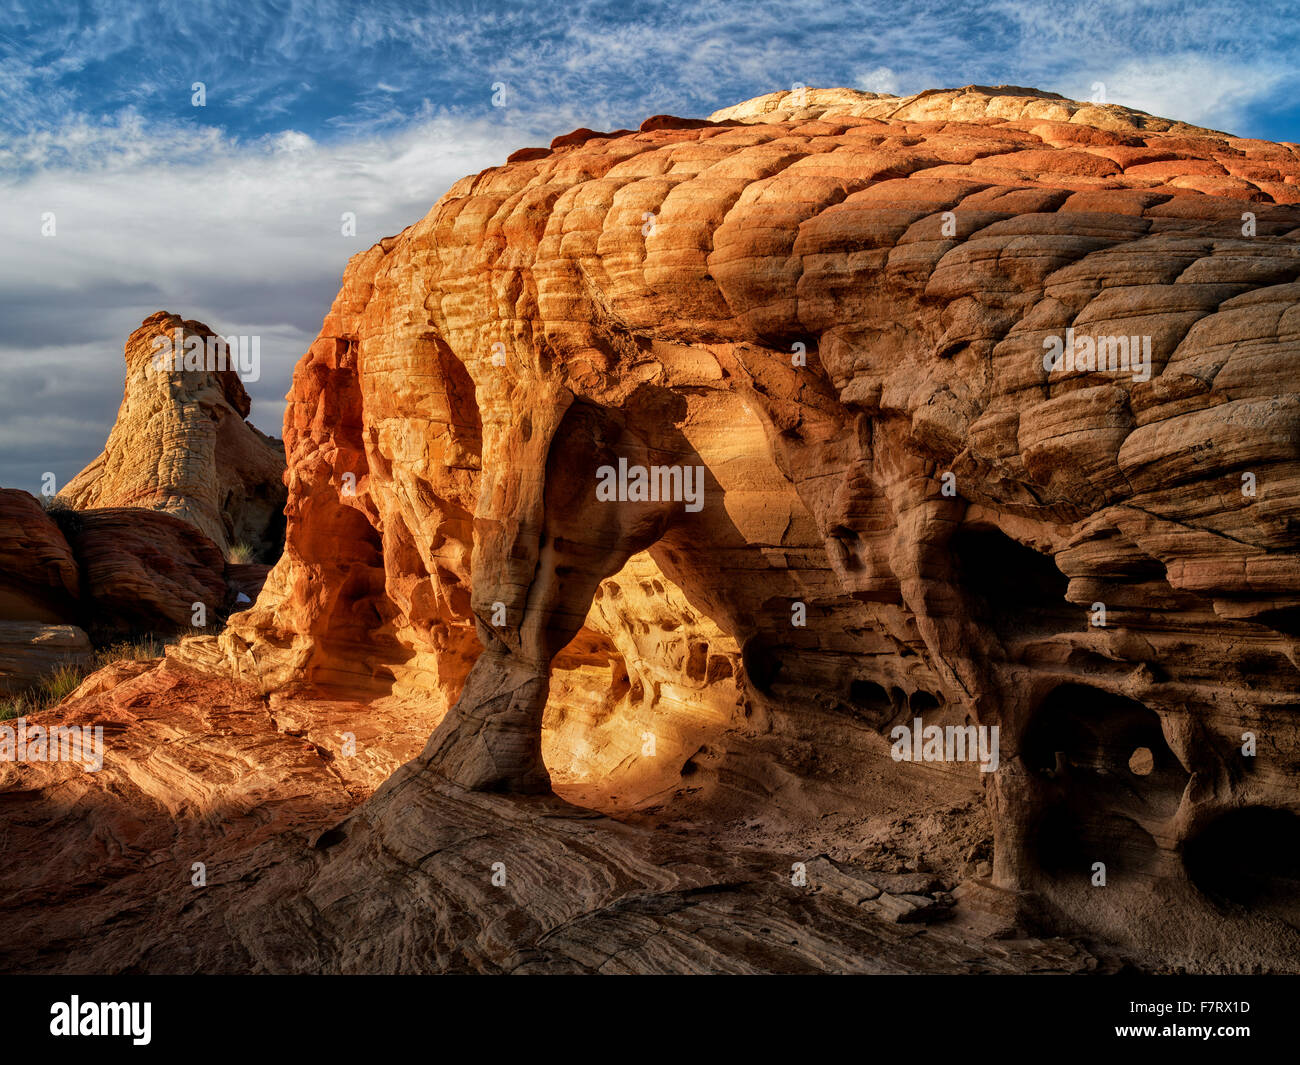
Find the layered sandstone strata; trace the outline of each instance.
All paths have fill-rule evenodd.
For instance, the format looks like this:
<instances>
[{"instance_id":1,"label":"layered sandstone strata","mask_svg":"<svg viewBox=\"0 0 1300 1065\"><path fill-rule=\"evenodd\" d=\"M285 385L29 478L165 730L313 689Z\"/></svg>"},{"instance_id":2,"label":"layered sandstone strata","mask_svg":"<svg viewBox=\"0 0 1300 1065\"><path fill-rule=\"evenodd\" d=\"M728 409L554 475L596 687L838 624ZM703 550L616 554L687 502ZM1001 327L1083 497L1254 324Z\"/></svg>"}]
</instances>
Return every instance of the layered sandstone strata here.
<instances>
[{"instance_id":1,"label":"layered sandstone strata","mask_svg":"<svg viewBox=\"0 0 1300 1065\"><path fill-rule=\"evenodd\" d=\"M241 683L222 707L263 695L269 720L339 759L337 705L442 720L423 751L289 869L265 839L228 860L233 878L257 889L203 905L237 933L223 965L359 968L691 968L707 956L761 968L853 968L824 937L773 939L805 902L784 892L794 857L811 869L808 892L842 891L854 908L834 926L847 939L877 884L845 859L941 865L966 903L1004 918L1092 932L1152 966L1294 968L1300 955L1297 685L1300 291L1300 165L1297 146L1254 141L1025 89L960 89L900 99L833 89L776 94L694 121L657 116L635 132L578 131L456 184L419 223L357 256L289 394L287 544L258 601L216 642L193 641L127 698L224 657ZM915 723L1000 730L998 764L892 759L893 729ZM703 470L699 499L602 499L602 466ZM657 828L647 837L553 804L551 790ZM1122 336L1151 362L1097 370L1097 345ZM664 842L669 827L710 837L713 848L686 852ZM761 933L724 936L760 895ZM1068 340L1087 360L1051 370L1043 356ZM487 869L498 859L523 880L494 895ZM993 848L967 803L983 795ZM753 832L781 859L744 852Z\"/></svg>"},{"instance_id":2,"label":"layered sandstone strata","mask_svg":"<svg viewBox=\"0 0 1300 1065\"><path fill-rule=\"evenodd\" d=\"M63 533L36 498L20 490L0 489L0 619L15 621L41 621L55 623L69 620L75 616L81 585L78 563Z\"/></svg>"},{"instance_id":3,"label":"layered sandstone strata","mask_svg":"<svg viewBox=\"0 0 1300 1065\"><path fill-rule=\"evenodd\" d=\"M126 383L121 407L103 452L61 491L58 497L76 509L128 507L158 510L190 522L224 551L240 542L270 562L277 556L283 530L284 458L279 442L267 437L246 421L251 404L237 371L241 356L205 325L160 310L146 319L125 343Z\"/></svg>"},{"instance_id":4,"label":"layered sandstone strata","mask_svg":"<svg viewBox=\"0 0 1300 1065\"><path fill-rule=\"evenodd\" d=\"M1294 873L1256 845L1264 833L1296 833L1297 554L1300 317L1300 157L1295 149L1029 91L963 89L900 100L838 90L775 94L697 121L651 119L641 132L577 133L457 184L422 221L354 258L319 338L297 369L286 421L290 487L288 547L258 604L233 624L226 651L261 683L409 685L456 701L421 762L470 788L547 791L541 740L549 692L558 713L631 721L617 755L631 765L644 720L674 721L690 678L725 677L700 720L762 734L790 721L849 720L878 733L911 721L999 726L1002 766L984 777L995 820L997 883L1037 890L1088 925L1153 942L1226 906L1251 934L1299 945L1279 884ZM626 463L704 468L704 503L600 501L597 468ZM1149 344L1150 365L1045 369L1043 353L1068 336ZM647 642L657 584L716 632L716 642ZM1205 882L1215 861L1238 861L1253 887ZM583 709L572 677L609 662ZM588 657L554 680L549 665L568 646ZM1089 886L1096 862L1108 868L1107 890ZM1153 760L1145 776L1128 769L1133 752ZM662 673L646 711L646 673ZM567 771L581 755L552 756Z\"/></svg>"},{"instance_id":5,"label":"layered sandstone strata","mask_svg":"<svg viewBox=\"0 0 1300 1065\"><path fill-rule=\"evenodd\" d=\"M0 488L0 622L9 623L2 674L11 676L7 688L26 687L64 660L82 663L89 648L85 631L92 631L100 642L147 633L166 634L204 629L250 603L260 591L268 566L227 563L219 547L187 521L167 513L135 508L100 508L79 511L60 505L48 510L27 492ZM30 647L24 650L23 631L31 632Z\"/></svg>"}]
</instances>

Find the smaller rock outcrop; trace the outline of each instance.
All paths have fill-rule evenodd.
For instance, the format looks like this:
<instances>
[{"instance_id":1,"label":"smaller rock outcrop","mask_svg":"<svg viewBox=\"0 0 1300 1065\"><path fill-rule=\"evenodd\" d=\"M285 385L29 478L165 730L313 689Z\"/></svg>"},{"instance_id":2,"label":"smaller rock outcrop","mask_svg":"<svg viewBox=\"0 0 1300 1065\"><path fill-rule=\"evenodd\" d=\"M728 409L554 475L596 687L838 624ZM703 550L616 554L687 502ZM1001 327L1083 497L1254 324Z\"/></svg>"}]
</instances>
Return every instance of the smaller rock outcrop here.
<instances>
[{"instance_id":1,"label":"smaller rock outcrop","mask_svg":"<svg viewBox=\"0 0 1300 1065\"><path fill-rule=\"evenodd\" d=\"M227 563L218 545L187 521L167 513L131 508L107 508L81 511L66 507L45 508L27 492L0 488L0 622L7 626L0 638L0 682L8 691L24 689L64 662L80 662L90 650L89 632L98 642L145 633L168 634L204 628L255 600L269 568L263 565Z\"/></svg>"},{"instance_id":2,"label":"smaller rock outcrop","mask_svg":"<svg viewBox=\"0 0 1300 1065\"><path fill-rule=\"evenodd\" d=\"M39 501L25 491L0 488L0 618L10 621L58 623L72 619L81 590L78 564L66 539Z\"/></svg>"},{"instance_id":3,"label":"smaller rock outcrop","mask_svg":"<svg viewBox=\"0 0 1300 1065\"><path fill-rule=\"evenodd\" d=\"M247 544L260 561L275 561L283 541L285 490L283 479L285 460L282 445L246 422L251 402L234 367L241 356L205 325L161 310L147 318L125 343L126 381L122 405L103 452L65 487L58 497L79 510L120 507L144 508L171 514L197 527L224 552L237 543Z\"/></svg>"},{"instance_id":4,"label":"smaller rock outcrop","mask_svg":"<svg viewBox=\"0 0 1300 1065\"><path fill-rule=\"evenodd\" d=\"M123 628L182 630L194 624L196 604L202 605L200 626L224 606L228 593L224 577L225 562L217 545L186 522L169 514L123 507L80 512L76 528L69 533L69 540L82 566L87 607L98 621L111 621Z\"/></svg>"}]
</instances>

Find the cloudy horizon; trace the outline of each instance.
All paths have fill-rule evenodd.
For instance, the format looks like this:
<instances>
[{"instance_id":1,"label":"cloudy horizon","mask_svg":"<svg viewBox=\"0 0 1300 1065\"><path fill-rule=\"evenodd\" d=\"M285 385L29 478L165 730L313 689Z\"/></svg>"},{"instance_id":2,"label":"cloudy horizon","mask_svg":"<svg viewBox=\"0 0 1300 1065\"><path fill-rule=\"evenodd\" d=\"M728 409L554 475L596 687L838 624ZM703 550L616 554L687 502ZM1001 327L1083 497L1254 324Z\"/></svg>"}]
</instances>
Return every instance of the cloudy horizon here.
<instances>
[{"instance_id":1,"label":"cloudy horizon","mask_svg":"<svg viewBox=\"0 0 1300 1065\"><path fill-rule=\"evenodd\" d=\"M652 113L698 116L794 84L852 87L899 94L971 84L1017 84L1087 99L1101 82L1108 101L1242 135L1290 141L1300 140L1300 74L1294 61L1300 4L1257 10L1215 3L1156 5L1117 0L1074 9L1023 0L995 0L978 11L944 0L902 5L703 0L688 7L642 2L573 4L561 24L552 11L519 3L374 3L357 9L327 0L248 6L102 3L37 5L0 0L6 30L0 33L0 234L8 248L0 272L0 485L37 492L47 470L63 485L102 450L122 396L124 339L148 314L165 309L204 322L220 333L262 336L262 379L250 385L253 424L278 437L293 366L315 337L351 255L419 220L455 180L578 127L633 128ZM343 212L356 214L355 236L340 232ZM56 234L42 236L43 220L53 214Z\"/></svg>"}]
</instances>

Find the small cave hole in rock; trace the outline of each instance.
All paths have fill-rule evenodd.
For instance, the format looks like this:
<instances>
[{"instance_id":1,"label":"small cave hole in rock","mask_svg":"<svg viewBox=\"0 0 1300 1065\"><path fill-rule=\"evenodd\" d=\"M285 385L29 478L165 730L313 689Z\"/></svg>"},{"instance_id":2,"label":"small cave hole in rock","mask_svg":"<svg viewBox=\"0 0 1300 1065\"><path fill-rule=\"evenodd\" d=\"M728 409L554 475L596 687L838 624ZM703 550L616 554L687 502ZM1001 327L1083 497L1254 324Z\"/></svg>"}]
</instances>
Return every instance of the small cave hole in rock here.
<instances>
[{"instance_id":1,"label":"small cave hole in rock","mask_svg":"<svg viewBox=\"0 0 1300 1065\"><path fill-rule=\"evenodd\" d=\"M922 716L939 708L942 702L941 698L929 692L918 690L910 695L908 701L909 708L914 715Z\"/></svg>"},{"instance_id":2,"label":"small cave hole in rock","mask_svg":"<svg viewBox=\"0 0 1300 1065\"><path fill-rule=\"evenodd\" d=\"M848 710L855 717L859 718L872 728L879 729L888 723L894 714L895 704L883 686L875 682L863 679L856 679L850 682L848 693Z\"/></svg>"},{"instance_id":3,"label":"small cave hole in rock","mask_svg":"<svg viewBox=\"0 0 1300 1065\"><path fill-rule=\"evenodd\" d=\"M862 563L858 556L860 548L860 539L857 533L841 524L829 529L829 537L836 545L839 563L847 570L857 570L862 568Z\"/></svg>"},{"instance_id":4,"label":"small cave hole in rock","mask_svg":"<svg viewBox=\"0 0 1300 1065\"><path fill-rule=\"evenodd\" d=\"M1006 642L1080 629L1082 615L1079 609L1065 600L1069 582L1050 557L1023 545L994 529L962 528L950 539L949 548L956 564L959 584L965 594L972 620L991 628Z\"/></svg>"},{"instance_id":5,"label":"small cave hole in rock","mask_svg":"<svg viewBox=\"0 0 1300 1065\"><path fill-rule=\"evenodd\" d=\"M1039 827L1031 842L1038 865L1052 876L1088 870L1095 861L1106 862L1108 870L1143 871L1155 858L1157 846L1147 826L1171 817L1177 809L1189 776L1164 739L1159 715L1139 702L1085 685L1067 684L1053 688L1030 721L1020 745L1024 764L1037 781L1041 801Z\"/></svg>"},{"instance_id":6,"label":"small cave hole in rock","mask_svg":"<svg viewBox=\"0 0 1300 1065\"><path fill-rule=\"evenodd\" d=\"M1263 613L1255 617L1255 621L1285 635L1293 637L1300 637L1300 607L1288 607Z\"/></svg>"},{"instance_id":7,"label":"small cave hole in rock","mask_svg":"<svg viewBox=\"0 0 1300 1065\"><path fill-rule=\"evenodd\" d=\"M1158 714L1136 701L1083 684L1064 684L1054 689L1041 704L1025 731L1022 747L1026 767L1039 775L1055 777L1062 775L1118 776L1121 770L1129 771L1137 755L1144 750L1149 763L1145 777L1166 775L1184 780L1186 774L1165 741Z\"/></svg>"},{"instance_id":8,"label":"small cave hole in rock","mask_svg":"<svg viewBox=\"0 0 1300 1065\"><path fill-rule=\"evenodd\" d=\"M698 682L704 682L706 675L708 656L708 643L700 641L694 641L689 646L684 672L688 679Z\"/></svg>"},{"instance_id":9,"label":"small cave hole in rock","mask_svg":"<svg viewBox=\"0 0 1300 1065\"><path fill-rule=\"evenodd\" d=\"M1128 765L1131 772L1139 776L1145 776L1150 775L1154 767L1154 757L1152 751L1146 747L1137 747L1129 758Z\"/></svg>"},{"instance_id":10,"label":"small cave hole in rock","mask_svg":"<svg viewBox=\"0 0 1300 1065\"><path fill-rule=\"evenodd\" d=\"M706 685L711 685L733 676L733 668L731 660L726 655L711 655L708 661L705 681Z\"/></svg>"}]
</instances>

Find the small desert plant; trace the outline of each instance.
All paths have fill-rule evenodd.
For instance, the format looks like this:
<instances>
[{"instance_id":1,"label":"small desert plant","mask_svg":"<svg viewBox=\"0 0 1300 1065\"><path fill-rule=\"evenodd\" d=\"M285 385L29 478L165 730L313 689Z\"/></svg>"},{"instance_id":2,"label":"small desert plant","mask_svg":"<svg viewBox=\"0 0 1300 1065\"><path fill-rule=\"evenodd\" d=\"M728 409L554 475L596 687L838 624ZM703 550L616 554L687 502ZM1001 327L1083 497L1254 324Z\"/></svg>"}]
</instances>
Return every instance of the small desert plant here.
<instances>
[{"instance_id":1,"label":"small desert plant","mask_svg":"<svg viewBox=\"0 0 1300 1065\"><path fill-rule=\"evenodd\" d=\"M56 668L41 684L41 693L46 706L50 706L59 703L78 687L87 673L83 668L70 664L65 664Z\"/></svg>"},{"instance_id":2,"label":"small desert plant","mask_svg":"<svg viewBox=\"0 0 1300 1065\"><path fill-rule=\"evenodd\" d=\"M24 693L13 695L0 698L0 721L16 718L24 715L32 710L28 695Z\"/></svg>"},{"instance_id":3,"label":"small desert plant","mask_svg":"<svg viewBox=\"0 0 1300 1065\"><path fill-rule=\"evenodd\" d=\"M116 642L95 651L93 671L118 661L142 661L162 657L169 643L174 642L176 638L165 640L155 635L150 634Z\"/></svg>"},{"instance_id":4,"label":"small desert plant","mask_svg":"<svg viewBox=\"0 0 1300 1065\"><path fill-rule=\"evenodd\" d=\"M12 719L57 705L78 686L87 674L85 668L68 663L59 666L36 685L23 692L0 699L0 720Z\"/></svg>"},{"instance_id":5,"label":"small desert plant","mask_svg":"<svg viewBox=\"0 0 1300 1065\"><path fill-rule=\"evenodd\" d=\"M233 564L247 564L252 562L254 558L254 552L250 545L241 541L230 545L226 554L226 562Z\"/></svg>"},{"instance_id":6,"label":"small desert plant","mask_svg":"<svg viewBox=\"0 0 1300 1065\"><path fill-rule=\"evenodd\" d=\"M26 691L0 698L0 720L11 719L55 706L68 696L91 674L115 662L122 661L143 661L162 657L168 643L151 633L128 640L122 640L95 650L90 664L63 663Z\"/></svg>"},{"instance_id":7,"label":"small desert plant","mask_svg":"<svg viewBox=\"0 0 1300 1065\"><path fill-rule=\"evenodd\" d=\"M48 515L62 531L65 537L71 537L79 533L83 525L83 520L78 510L60 495L51 497L42 496L42 503Z\"/></svg>"}]
</instances>

